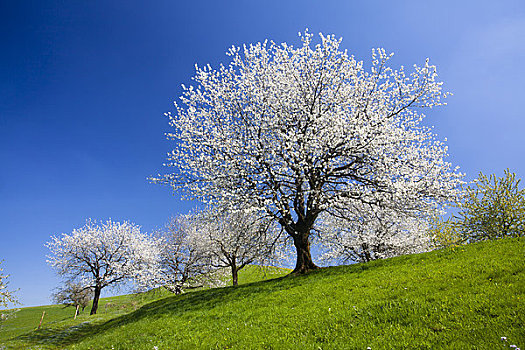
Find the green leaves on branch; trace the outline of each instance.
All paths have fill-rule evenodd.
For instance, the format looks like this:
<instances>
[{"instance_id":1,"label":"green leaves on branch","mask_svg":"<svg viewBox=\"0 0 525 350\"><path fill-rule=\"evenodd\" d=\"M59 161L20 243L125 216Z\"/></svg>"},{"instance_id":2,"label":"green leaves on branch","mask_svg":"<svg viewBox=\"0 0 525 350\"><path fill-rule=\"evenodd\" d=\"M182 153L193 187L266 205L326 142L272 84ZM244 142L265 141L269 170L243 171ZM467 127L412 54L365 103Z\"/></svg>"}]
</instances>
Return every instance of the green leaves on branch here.
<instances>
[{"instance_id":1,"label":"green leaves on branch","mask_svg":"<svg viewBox=\"0 0 525 350\"><path fill-rule=\"evenodd\" d=\"M460 229L460 222L455 217L445 220L441 217L434 217L430 224L429 233L432 238L434 244L439 247L446 247L458 245L463 243L464 239L463 235Z\"/></svg>"},{"instance_id":2,"label":"green leaves on branch","mask_svg":"<svg viewBox=\"0 0 525 350\"><path fill-rule=\"evenodd\" d=\"M462 228L465 238L469 241L476 241L508 237L514 237L523 236L525 232L525 189L519 189L519 185L520 179L516 179L515 173L512 173L506 168L504 177L498 178L493 174L488 177L480 172L478 178L475 182L475 186L467 188L464 201L460 207L460 216L463 222Z\"/></svg>"},{"instance_id":3,"label":"green leaves on branch","mask_svg":"<svg viewBox=\"0 0 525 350\"><path fill-rule=\"evenodd\" d=\"M503 177L498 177L494 174L488 176L481 173L471 186L466 187L462 200L456 204L459 209L458 214L447 220L437 219L431 229L431 233L436 243L440 245L445 246L466 242L473 242L491 239L525 236L525 189L519 189L520 179L516 179L516 174L506 169Z\"/></svg>"}]
</instances>

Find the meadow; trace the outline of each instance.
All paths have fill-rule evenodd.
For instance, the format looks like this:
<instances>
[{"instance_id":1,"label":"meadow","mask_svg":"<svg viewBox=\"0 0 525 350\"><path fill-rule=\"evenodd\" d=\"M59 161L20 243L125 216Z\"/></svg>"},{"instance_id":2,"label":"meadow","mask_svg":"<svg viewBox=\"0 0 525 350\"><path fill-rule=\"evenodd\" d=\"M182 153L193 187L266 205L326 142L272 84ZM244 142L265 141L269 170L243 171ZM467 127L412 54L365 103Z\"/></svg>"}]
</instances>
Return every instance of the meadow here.
<instances>
[{"instance_id":1,"label":"meadow","mask_svg":"<svg viewBox=\"0 0 525 350\"><path fill-rule=\"evenodd\" d=\"M0 344L7 349L288 349L509 349L511 344L525 349L525 240L519 238L490 241L358 264L323 268L306 275L290 276L287 270L275 270L263 276L254 266L240 274L240 286L200 290L176 296L161 290L102 299L98 315L88 316L88 309L73 321L73 308L56 305L20 309L14 318L3 322L0 332ZM47 315L40 330L35 329L44 310Z\"/></svg>"}]
</instances>

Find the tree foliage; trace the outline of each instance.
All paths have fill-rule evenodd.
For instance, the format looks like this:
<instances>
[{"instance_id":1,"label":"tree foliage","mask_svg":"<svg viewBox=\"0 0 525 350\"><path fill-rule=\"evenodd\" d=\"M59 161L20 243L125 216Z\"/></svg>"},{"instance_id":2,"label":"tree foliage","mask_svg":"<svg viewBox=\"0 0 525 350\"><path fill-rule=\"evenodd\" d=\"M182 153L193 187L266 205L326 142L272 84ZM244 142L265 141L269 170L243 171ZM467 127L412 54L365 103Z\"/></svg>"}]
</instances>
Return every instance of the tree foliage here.
<instances>
[{"instance_id":1,"label":"tree foliage","mask_svg":"<svg viewBox=\"0 0 525 350\"><path fill-rule=\"evenodd\" d=\"M225 268L230 271L233 285L238 285L238 272L248 264L262 264L278 261L277 242L281 234L271 220L261 218L250 210L230 210L209 207L203 210L196 210L188 214L172 218L165 228L157 233L157 241L161 249L161 258L159 275L157 283L178 294L186 288L206 286L219 286L225 284Z\"/></svg>"},{"instance_id":2,"label":"tree foliage","mask_svg":"<svg viewBox=\"0 0 525 350\"><path fill-rule=\"evenodd\" d=\"M52 251L47 262L68 282L76 282L85 287L92 288L94 292L93 305L90 314L96 314L101 290L109 286L116 286L124 282L131 280L140 285L144 285L150 281L155 273L159 255L157 245L145 234L140 231L140 227L130 222L115 222L111 220L99 224L90 220L83 227L73 230L71 234L63 234L59 236L53 236L51 241L45 245Z\"/></svg>"},{"instance_id":3,"label":"tree foliage","mask_svg":"<svg viewBox=\"0 0 525 350\"><path fill-rule=\"evenodd\" d=\"M516 174L506 169L503 177L498 177L494 174L488 176L480 172L477 179L473 181L471 185L467 186L461 197L456 201L455 206L458 212L446 219L438 216L434 217L429 228L429 233L437 246L448 246L485 240L509 237L519 237L525 235L525 189L519 189L520 179L516 179Z\"/></svg>"},{"instance_id":4,"label":"tree foliage","mask_svg":"<svg viewBox=\"0 0 525 350\"><path fill-rule=\"evenodd\" d=\"M465 243L465 238L461 229L461 222L458 221L456 217L453 216L445 219L441 216L435 215L431 220L428 229L428 234L432 241L434 246L439 247L446 247L455 246Z\"/></svg>"},{"instance_id":5,"label":"tree foliage","mask_svg":"<svg viewBox=\"0 0 525 350\"><path fill-rule=\"evenodd\" d=\"M13 292L8 289L8 285L9 283L7 280L9 276L10 275L3 275L2 272L3 270L0 266L0 306L4 306L5 307L10 303L17 303L17 300L13 294ZM2 261L0 261L1 265Z\"/></svg>"},{"instance_id":6,"label":"tree foliage","mask_svg":"<svg viewBox=\"0 0 525 350\"><path fill-rule=\"evenodd\" d=\"M83 310L89 303L92 299L94 294L92 288L83 286L76 282L66 282L64 286L54 293L52 297L54 302L58 304L71 305L75 307L79 306Z\"/></svg>"},{"instance_id":7,"label":"tree foliage","mask_svg":"<svg viewBox=\"0 0 525 350\"><path fill-rule=\"evenodd\" d=\"M517 179L515 173L511 173L509 169L505 169L503 177L498 177L494 174L487 176L480 172L478 177L471 186L466 188L465 195L459 207L460 209L458 216L463 239L469 242L508 237L517 237L525 235L525 189L519 189L520 179Z\"/></svg>"},{"instance_id":8,"label":"tree foliage","mask_svg":"<svg viewBox=\"0 0 525 350\"><path fill-rule=\"evenodd\" d=\"M160 268L158 272L158 283L170 291L177 294L181 293L186 288L190 288L204 286L214 286L218 285L220 280L216 275L212 273L213 269L211 265L209 256L203 253L201 247L202 243L198 241L198 236L194 231L198 228L193 224L192 215L181 215L171 218L162 230L158 231L156 237L160 250L161 257L160 262Z\"/></svg>"},{"instance_id":9,"label":"tree foliage","mask_svg":"<svg viewBox=\"0 0 525 350\"><path fill-rule=\"evenodd\" d=\"M262 217L262 213L251 210L238 209L233 211L223 208L208 208L195 214L193 222L196 228L194 232L197 236L194 240L197 244L202 256L207 256L210 265L215 269L228 268L231 272L232 282L234 286L238 285L238 272L247 265L252 264L264 265L269 263L278 261L282 256L277 248L281 233L272 220Z\"/></svg>"},{"instance_id":10,"label":"tree foliage","mask_svg":"<svg viewBox=\"0 0 525 350\"><path fill-rule=\"evenodd\" d=\"M432 242L428 233L427 219L402 215L398 212L383 209L377 206L361 205L360 207L345 211L346 216L330 217L322 223L322 229L321 242L325 250L322 259L328 261L333 260L340 261L367 262L373 260L428 251L432 248Z\"/></svg>"},{"instance_id":11,"label":"tree foliage","mask_svg":"<svg viewBox=\"0 0 525 350\"><path fill-rule=\"evenodd\" d=\"M331 35L320 35L320 43L313 45L313 35L306 31L301 37L302 45L297 47L283 43L279 45L267 41L229 50L230 64L217 69L196 67L195 86L185 87L175 114L168 113L173 132L167 136L176 141L175 149L170 153L168 166L175 167L174 172L156 177L153 181L171 184L175 190L182 190L188 198L197 198L210 203L238 203L264 211L280 224L293 241L297 255L295 273L301 273L316 268L310 253L311 235L323 214L364 204L372 204L387 210L413 215L424 215L454 198L461 176L445 160L447 149L426 126L421 125L424 116L420 111L442 104L441 82L436 81L436 69L426 61L422 67L415 66L412 73L406 73L403 67L395 71L387 65L390 56L383 49L373 50L371 69L366 71L364 64L340 49L341 40Z\"/></svg>"}]
</instances>

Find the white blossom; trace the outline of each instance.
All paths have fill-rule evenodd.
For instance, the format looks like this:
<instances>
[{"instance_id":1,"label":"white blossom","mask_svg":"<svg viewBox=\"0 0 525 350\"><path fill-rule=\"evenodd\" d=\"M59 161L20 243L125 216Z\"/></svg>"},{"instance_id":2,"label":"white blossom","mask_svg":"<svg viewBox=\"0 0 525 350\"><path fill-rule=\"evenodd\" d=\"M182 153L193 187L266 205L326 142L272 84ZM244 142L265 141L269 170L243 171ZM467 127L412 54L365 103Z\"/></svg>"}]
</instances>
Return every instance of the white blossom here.
<instances>
[{"instance_id":1,"label":"white blossom","mask_svg":"<svg viewBox=\"0 0 525 350\"><path fill-rule=\"evenodd\" d=\"M8 303L17 303L17 300L13 294L13 292L8 289L8 285L9 283L6 279L10 276L1 274L1 272L4 270L0 267L0 306L4 306L4 307L8 305ZM0 263L2 262L1 260Z\"/></svg>"},{"instance_id":2,"label":"white blossom","mask_svg":"<svg viewBox=\"0 0 525 350\"><path fill-rule=\"evenodd\" d=\"M321 261L366 262L373 260L407 254L419 253L431 250L433 247L430 235L428 233L428 223L427 218L407 216L400 212L386 209L371 205L360 205L359 208L355 208L334 214L327 214L320 222L317 228L321 233L320 240L325 252L321 256Z\"/></svg>"},{"instance_id":3,"label":"white blossom","mask_svg":"<svg viewBox=\"0 0 525 350\"><path fill-rule=\"evenodd\" d=\"M150 237L141 231L139 226L126 221L122 223L109 220L103 223L88 220L84 226L78 229L74 229L72 233L59 236L52 236L50 241L45 245L52 251L47 261L56 271L68 281L79 282L81 286L92 288L95 296L91 313L96 313L101 289L131 280L139 287L146 287L150 282L155 280L154 276L159 257L159 252L156 244Z\"/></svg>"},{"instance_id":4,"label":"white blossom","mask_svg":"<svg viewBox=\"0 0 525 350\"><path fill-rule=\"evenodd\" d=\"M278 249L281 236L281 232L274 222L263 217L263 213L248 209L216 208L208 208L192 214L191 221L195 229L191 231L192 240L201 256L207 257L209 265L215 269L228 268L231 272L232 282L234 286L238 284L238 273L241 269L250 264L256 264L260 266L277 263L285 257L284 251Z\"/></svg>"},{"instance_id":5,"label":"white blossom","mask_svg":"<svg viewBox=\"0 0 525 350\"><path fill-rule=\"evenodd\" d=\"M298 47L266 41L229 49L230 64L213 70L210 66L196 67L195 86L184 87L180 102L175 103L176 113L167 115L174 130L167 137L175 141L175 149L169 154L167 166L174 168L174 172L152 178L157 182L166 183L183 192L186 198L203 200L209 203L239 203L264 211L275 219L292 239L297 252L296 273L316 268L310 254L310 236L323 213L369 204L388 210L384 213L401 212L415 217L435 210L456 196L462 175L444 160L447 155L447 148L428 127L421 124L424 117L423 110L444 104L442 100L447 94L441 91L442 83L437 81L436 68L427 61L409 73L402 67L396 70L386 65L391 56L382 49L372 50L372 68L365 70L363 63L340 49L341 39L320 34L320 42L314 45L313 36L307 31L301 35L302 44Z\"/></svg>"},{"instance_id":6,"label":"white blossom","mask_svg":"<svg viewBox=\"0 0 525 350\"><path fill-rule=\"evenodd\" d=\"M224 285L224 281L223 274L216 271L211 265L210 258L207 253L203 253L203 244L196 233L197 227L193 222L191 214L171 218L164 228L157 232L156 241L160 249L161 256L159 270L156 275L158 284L161 285L173 293L182 293L186 288L207 287L216 287Z\"/></svg>"}]
</instances>

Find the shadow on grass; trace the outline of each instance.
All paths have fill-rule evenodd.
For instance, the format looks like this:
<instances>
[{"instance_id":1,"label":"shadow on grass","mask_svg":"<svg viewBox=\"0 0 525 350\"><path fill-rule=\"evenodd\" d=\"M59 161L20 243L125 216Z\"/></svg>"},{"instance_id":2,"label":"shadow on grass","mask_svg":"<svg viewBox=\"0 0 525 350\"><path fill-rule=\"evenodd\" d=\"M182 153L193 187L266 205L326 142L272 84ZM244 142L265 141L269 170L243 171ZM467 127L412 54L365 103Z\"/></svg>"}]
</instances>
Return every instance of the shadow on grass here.
<instances>
[{"instance_id":1,"label":"shadow on grass","mask_svg":"<svg viewBox=\"0 0 525 350\"><path fill-rule=\"evenodd\" d=\"M12 339L28 342L33 345L42 344L60 346L74 345L91 336L109 331L115 328L121 327L151 316L160 317L168 314L172 316L181 315L187 312L207 310L235 301L256 298L260 295L291 289L297 286L308 284L310 280L331 279L341 274L359 274L369 270L374 270L386 265L390 266L404 263L407 257L401 257L387 263L389 259L373 261L365 264L357 264L325 268L321 268L304 275L298 275L290 274L286 276L263 281L246 284L235 287L228 287L196 291L185 294L167 297L144 305L137 310L102 323L91 323L87 321L68 328L47 328L30 332Z\"/></svg>"},{"instance_id":2,"label":"shadow on grass","mask_svg":"<svg viewBox=\"0 0 525 350\"><path fill-rule=\"evenodd\" d=\"M84 322L77 325L66 328L50 327L43 328L39 330L35 330L11 339L13 341L21 341L35 345L39 344L42 345L54 345L59 346L70 345L80 341L90 335L97 334L93 331L98 327L87 322Z\"/></svg>"},{"instance_id":3,"label":"shadow on grass","mask_svg":"<svg viewBox=\"0 0 525 350\"><path fill-rule=\"evenodd\" d=\"M144 305L137 310L102 323L92 323L88 321L66 328L53 326L29 332L11 339L13 341L22 341L34 345L52 345L60 347L72 345L92 336L138 321L144 318L153 316L157 317L168 314L174 316L197 310L207 310L218 306L222 304L255 297L259 295L292 288L303 283L312 276L319 274L315 271L306 275L294 276L290 275L269 280L241 285L236 287L228 287L196 291L180 295L170 296Z\"/></svg>"}]
</instances>

